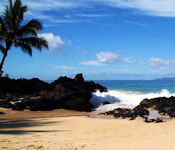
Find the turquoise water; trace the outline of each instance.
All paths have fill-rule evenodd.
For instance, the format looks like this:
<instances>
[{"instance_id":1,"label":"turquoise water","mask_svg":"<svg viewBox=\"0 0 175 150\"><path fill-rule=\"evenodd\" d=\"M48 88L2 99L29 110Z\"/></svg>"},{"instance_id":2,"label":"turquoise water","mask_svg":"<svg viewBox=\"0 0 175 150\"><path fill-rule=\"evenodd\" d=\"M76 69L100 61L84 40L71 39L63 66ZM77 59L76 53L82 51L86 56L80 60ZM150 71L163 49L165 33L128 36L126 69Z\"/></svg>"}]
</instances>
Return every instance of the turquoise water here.
<instances>
[{"instance_id":1,"label":"turquoise water","mask_svg":"<svg viewBox=\"0 0 175 150\"><path fill-rule=\"evenodd\" d=\"M110 90L119 90L126 91L141 92L145 93L160 92L164 89L165 89L171 93L175 93L175 80L97 80L99 81L95 81L95 82L100 84L106 87Z\"/></svg>"},{"instance_id":2,"label":"turquoise water","mask_svg":"<svg viewBox=\"0 0 175 150\"><path fill-rule=\"evenodd\" d=\"M129 108L133 108L138 105L139 105L140 102L146 98L151 99L151 98L162 97L168 97L175 96L175 80L95 80L94 82L98 83L108 88L108 92L105 92L101 93L98 91L94 93L93 92L93 97L91 98L91 102L93 103L97 110L104 111L112 110L121 107ZM112 102L111 104L102 106L98 104L103 101L107 101Z\"/></svg>"},{"instance_id":3,"label":"turquoise water","mask_svg":"<svg viewBox=\"0 0 175 150\"><path fill-rule=\"evenodd\" d=\"M124 108L122 107L129 108L133 108L138 105L139 105L141 101L147 98L148 99L160 97L168 97L175 96L175 81L173 80L124 80L114 80L116 81L108 80L97 80L99 81L94 81L108 88L108 92L100 93L98 90L95 94L94 92L92 97L91 102L95 105L97 110L103 111L107 111L112 110L118 108ZM108 105L99 105L99 103L104 101L108 101L112 103Z\"/></svg>"}]
</instances>

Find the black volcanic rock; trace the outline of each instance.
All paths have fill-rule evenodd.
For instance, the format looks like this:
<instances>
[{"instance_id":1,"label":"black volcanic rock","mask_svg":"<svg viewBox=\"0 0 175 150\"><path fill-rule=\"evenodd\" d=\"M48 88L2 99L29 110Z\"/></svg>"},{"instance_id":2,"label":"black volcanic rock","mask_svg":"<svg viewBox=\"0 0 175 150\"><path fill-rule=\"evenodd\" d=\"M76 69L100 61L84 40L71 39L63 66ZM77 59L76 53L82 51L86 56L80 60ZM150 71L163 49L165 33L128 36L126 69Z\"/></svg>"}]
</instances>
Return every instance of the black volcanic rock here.
<instances>
[{"instance_id":1,"label":"black volcanic rock","mask_svg":"<svg viewBox=\"0 0 175 150\"><path fill-rule=\"evenodd\" d=\"M145 122L154 122L159 123L164 121L159 118L148 119L149 113L150 115L150 110L158 112L160 116L164 116L165 115L170 117L173 118L175 117L175 97L165 98L167 97L160 97L158 98L148 99L144 99L138 106L132 109L119 108L112 111L109 111L102 114L108 115L112 115L117 118L119 117L126 118L130 118L132 120L139 116L145 119Z\"/></svg>"},{"instance_id":2,"label":"black volcanic rock","mask_svg":"<svg viewBox=\"0 0 175 150\"><path fill-rule=\"evenodd\" d=\"M2 77L0 77L0 93L7 93L23 95L24 94L31 94L41 91L46 90L50 90L50 85L47 83L36 78L30 79L32 80L22 79L18 79L18 80Z\"/></svg>"},{"instance_id":3,"label":"black volcanic rock","mask_svg":"<svg viewBox=\"0 0 175 150\"><path fill-rule=\"evenodd\" d=\"M93 82L88 82L84 81L82 74L79 74L73 79L66 77L61 77L50 84L44 82L38 79L33 79L29 80L23 79L16 80L7 78L0 78L0 86L6 88L0 88L0 101L0 107L11 108L14 110L21 110L28 109L32 111L60 109L61 108L73 110L84 111L90 111L94 107L93 106L90 102L92 95L91 93L97 91L95 90L99 90L102 92L106 92L107 88Z\"/></svg>"},{"instance_id":4,"label":"black volcanic rock","mask_svg":"<svg viewBox=\"0 0 175 150\"><path fill-rule=\"evenodd\" d=\"M83 83L84 81L83 75L81 74L77 74L74 79L76 82Z\"/></svg>"},{"instance_id":5,"label":"black volcanic rock","mask_svg":"<svg viewBox=\"0 0 175 150\"><path fill-rule=\"evenodd\" d=\"M82 74L77 74L79 75L76 75L75 79L72 79L65 76L66 77L61 77L53 82L51 84L52 88L54 88L58 90L64 89L71 90L85 90L87 92L96 92L94 91L99 90L101 92L107 92L107 88L95 83L92 81L88 82L87 80L85 83L83 76L82 78Z\"/></svg>"}]
</instances>

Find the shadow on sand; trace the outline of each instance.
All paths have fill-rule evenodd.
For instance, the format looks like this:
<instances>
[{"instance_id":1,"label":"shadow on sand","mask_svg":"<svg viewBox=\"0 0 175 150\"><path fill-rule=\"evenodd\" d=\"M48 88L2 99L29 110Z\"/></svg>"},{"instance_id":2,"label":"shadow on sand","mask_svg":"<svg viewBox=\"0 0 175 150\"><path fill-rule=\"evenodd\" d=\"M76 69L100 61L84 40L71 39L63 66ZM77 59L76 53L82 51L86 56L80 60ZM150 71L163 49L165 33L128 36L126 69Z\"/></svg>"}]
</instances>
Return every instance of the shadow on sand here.
<instances>
[{"instance_id":1,"label":"shadow on sand","mask_svg":"<svg viewBox=\"0 0 175 150\"><path fill-rule=\"evenodd\" d=\"M41 119L40 121L36 120L5 120L1 119L0 122L0 134L10 134L17 135L24 134L35 133L39 133L44 132L42 133L53 132L65 132L65 129L64 131L60 130L33 130L27 129L29 130L23 129L19 129L21 128L41 126L49 125L50 124L54 124L56 123L57 124L61 122L57 121L49 121L51 122L44 121L42 121L47 119Z\"/></svg>"}]
</instances>

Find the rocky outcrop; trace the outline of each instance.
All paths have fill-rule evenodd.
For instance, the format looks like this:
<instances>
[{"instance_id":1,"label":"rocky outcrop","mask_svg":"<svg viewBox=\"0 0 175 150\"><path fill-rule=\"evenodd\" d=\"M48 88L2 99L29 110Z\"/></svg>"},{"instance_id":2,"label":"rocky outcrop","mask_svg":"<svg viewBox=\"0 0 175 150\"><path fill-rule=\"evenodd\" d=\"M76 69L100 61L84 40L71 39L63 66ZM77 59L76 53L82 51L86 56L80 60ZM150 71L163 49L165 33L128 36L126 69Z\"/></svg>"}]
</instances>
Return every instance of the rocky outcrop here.
<instances>
[{"instance_id":1,"label":"rocky outcrop","mask_svg":"<svg viewBox=\"0 0 175 150\"><path fill-rule=\"evenodd\" d=\"M133 109L131 109L119 108L112 111L109 111L102 114L108 115L112 115L117 118L121 117L122 118L130 118L130 120L132 120L139 116L145 119L145 122L155 122L159 123L164 121L160 118L168 117L166 116L173 118L175 117L175 97L165 98L167 97L160 97L158 98L148 99L144 99L138 106ZM150 113L153 112L155 113ZM155 115L152 115L153 114Z\"/></svg>"},{"instance_id":2,"label":"rocky outcrop","mask_svg":"<svg viewBox=\"0 0 175 150\"><path fill-rule=\"evenodd\" d=\"M107 92L107 88L95 83L92 81L87 81L85 82L83 77L82 74L79 74L73 79L65 77L60 77L60 78L56 80L52 83L51 84L52 89L60 90L64 89L69 90L83 90L89 92L96 92L94 91L99 90L101 92Z\"/></svg>"},{"instance_id":3,"label":"rocky outcrop","mask_svg":"<svg viewBox=\"0 0 175 150\"><path fill-rule=\"evenodd\" d=\"M165 98L167 97L159 97L161 98L147 99L143 100L140 104L140 106L147 108L147 109L150 108L157 110L159 113L170 116L171 117L175 117L175 97Z\"/></svg>"},{"instance_id":4,"label":"rocky outcrop","mask_svg":"<svg viewBox=\"0 0 175 150\"><path fill-rule=\"evenodd\" d=\"M97 91L95 90L99 90L102 92L106 92L107 90L106 88L102 86L91 81L89 82L84 81L83 74L79 74L73 79L66 77L61 77L50 84L44 82L38 79L27 80L25 79L14 80L14 79L1 78L0 80L0 84L1 86L5 85L5 89L1 89L0 92L0 103L0 107L11 108L14 110L21 110L28 109L32 111L36 111L40 110L42 111L46 110L50 110L62 108L66 109L82 111L90 111L94 107L93 106L90 102L92 95L91 93ZM15 89L12 88L17 88Z\"/></svg>"},{"instance_id":5,"label":"rocky outcrop","mask_svg":"<svg viewBox=\"0 0 175 150\"><path fill-rule=\"evenodd\" d=\"M20 95L31 94L45 90L50 90L50 86L49 84L45 82L40 80L41 79L34 78L30 80L24 79L18 79L18 80L2 77L0 79L0 93L5 93L16 94Z\"/></svg>"}]
</instances>

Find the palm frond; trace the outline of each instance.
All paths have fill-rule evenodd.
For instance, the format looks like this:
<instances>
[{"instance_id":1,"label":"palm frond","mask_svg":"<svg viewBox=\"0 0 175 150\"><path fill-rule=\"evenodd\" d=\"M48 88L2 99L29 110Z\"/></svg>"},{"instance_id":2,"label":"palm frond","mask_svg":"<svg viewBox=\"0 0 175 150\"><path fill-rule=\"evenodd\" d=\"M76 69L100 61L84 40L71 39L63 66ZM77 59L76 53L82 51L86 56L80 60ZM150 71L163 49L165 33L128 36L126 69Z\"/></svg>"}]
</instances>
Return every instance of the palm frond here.
<instances>
[{"instance_id":1,"label":"palm frond","mask_svg":"<svg viewBox=\"0 0 175 150\"><path fill-rule=\"evenodd\" d=\"M7 26L8 31L12 31L12 10L9 10L11 9L7 6L4 12L4 19L5 23Z\"/></svg>"},{"instance_id":2,"label":"palm frond","mask_svg":"<svg viewBox=\"0 0 175 150\"><path fill-rule=\"evenodd\" d=\"M24 15L24 14L27 10L27 6L25 5L23 6L21 2L21 0L15 0L14 4L13 5L12 0L9 0L9 6L7 6L4 12L4 18L10 32L15 32L20 28L20 24L23 19Z\"/></svg>"},{"instance_id":3,"label":"palm frond","mask_svg":"<svg viewBox=\"0 0 175 150\"><path fill-rule=\"evenodd\" d=\"M17 36L20 38L24 37L33 36L37 37L38 33L38 31L34 28L28 27L30 28L25 28L24 30L24 28L18 31Z\"/></svg>"},{"instance_id":4,"label":"palm frond","mask_svg":"<svg viewBox=\"0 0 175 150\"><path fill-rule=\"evenodd\" d=\"M28 53L31 57L32 55L32 50L31 46L27 44L24 42L17 42L16 44L15 42L15 47L20 47L23 52Z\"/></svg>"},{"instance_id":5,"label":"palm frond","mask_svg":"<svg viewBox=\"0 0 175 150\"><path fill-rule=\"evenodd\" d=\"M12 11L13 5L12 0L8 0L9 2L9 6Z\"/></svg>"},{"instance_id":6,"label":"palm frond","mask_svg":"<svg viewBox=\"0 0 175 150\"><path fill-rule=\"evenodd\" d=\"M6 25L4 21L0 15L0 35L4 35L2 34L7 33L7 30Z\"/></svg>"},{"instance_id":7,"label":"palm frond","mask_svg":"<svg viewBox=\"0 0 175 150\"><path fill-rule=\"evenodd\" d=\"M16 28L19 27L20 22L23 20L24 14L27 10L27 6L25 5L23 6L21 2L21 0L16 0L13 7L12 14L13 20L14 22L12 23L17 25L15 26Z\"/></svg>"},{"instance_id":8,"label":"palm frond","mask_svg":"<svg viewBox=\"0 0 175 150\"><path fill-rule=\"evenodd\" d=\"M43 47L44 48L48 49L48 43L44 38L36 37L29 37L27 38L17 39L21 42L23 42L31 46L32 47L33 47L41 51Z\"/></svg>"},{"instance_id":9,"label":"palm frond","mask_svg":"<svg viewBox=\"0 0 175 150\"><path fill-rule=\"evenodd\" d=\"M42 29L42 24L40 23L41 22L36 19L31 19L33 20L30 20L27 24L22 27L23 28L34 28L38 31Z\"/></svg>"},{"instance_id":10,"label":"palm frond","mask_svg":"<svg viewBox=\"0 0 175 150\"><path fill-rule=\"evenodd\" d=\"M41 51L43 47L44 48L48 49L48 42L43 38L38 37L38 31L42 29L42 25L38 20L34 19L30 20L29 22L24 25L22 25L22 21L24 18L24 14L27 10L27 6L22 4L21 0L15 0L13 4L13 0L9 0L9 4L6 8L4 12L4 16L2 17L0 17L0 37L1 51L3 51L2 43L6 45L7 48L7 44L9 49L14 45L14 46L19 47L25 52L26 52L30 55L32 55L32 48L35 48Z\"/></svg>"},{"instance_id":11,"label":"palm frond","mask_svg":"<svg viewBox=\"0 0 175 150\"><path fill-rule=\"evenodd\" d=\"M41 23L37 20L35 19L30 20L26 25L25 25L20 29L19 29L18 33L17 33L20 38L20 36L31 35L36 37L38 35L38 31L42 29L42 27Z\"/></svg>"}]
</instances>

